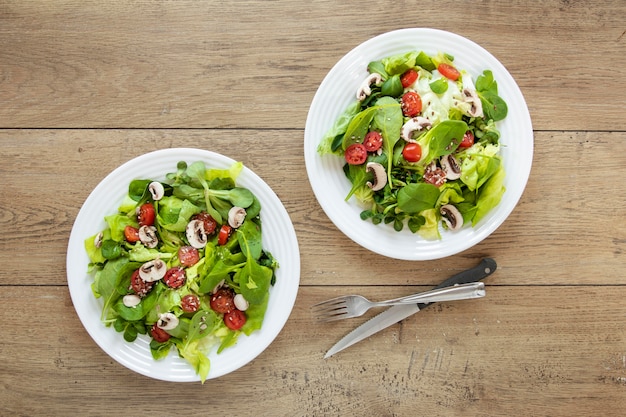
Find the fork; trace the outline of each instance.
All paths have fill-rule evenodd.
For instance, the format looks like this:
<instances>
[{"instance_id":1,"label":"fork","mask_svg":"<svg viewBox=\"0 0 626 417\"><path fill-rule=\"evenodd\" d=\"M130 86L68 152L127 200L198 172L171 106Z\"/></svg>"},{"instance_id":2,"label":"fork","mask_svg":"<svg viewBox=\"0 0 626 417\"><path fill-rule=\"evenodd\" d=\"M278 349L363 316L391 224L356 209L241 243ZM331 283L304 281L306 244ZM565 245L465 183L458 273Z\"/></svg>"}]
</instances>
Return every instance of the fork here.
<instances>
[{"instance_id":1,"label":"fork","mask_svg":"<svg viewBox=\"0 0 626 417\"><path fill-rule=\"evenodd\" d=\"M433 290L380 302L373 302L362 296L358 295L352 295L337 297L311 306L313 314L320 320L326 322L344 319L358 317L362 315L371 308L404 304L426 303L481 298L486 294L483 282L473 282L475 283L462 284Z\"/></svg>"}]
</instances>

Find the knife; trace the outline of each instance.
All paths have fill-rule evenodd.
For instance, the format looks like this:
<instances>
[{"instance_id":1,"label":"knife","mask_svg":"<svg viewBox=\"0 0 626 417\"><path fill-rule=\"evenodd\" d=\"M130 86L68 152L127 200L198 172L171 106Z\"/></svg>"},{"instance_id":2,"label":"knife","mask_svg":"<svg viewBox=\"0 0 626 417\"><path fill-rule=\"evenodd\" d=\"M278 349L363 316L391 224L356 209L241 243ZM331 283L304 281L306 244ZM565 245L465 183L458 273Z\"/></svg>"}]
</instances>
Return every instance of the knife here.
<instances>
[{"instance_id":1,"label":"knife","mask_svg":"<svg viewBox=\"0 0 626 417\"><path fill-rule=\"evenodd\" d=\"M416 303L418 304L400 305L394 306L379 314L355 329L340 340L324 355L325 359L382 330L406 318L433 303ZM498 266L493 258L484 258L477 266L459 273L447 279L437 286L436 289L455 285L469 283L482 280L492 274Z\"/></svg>"}]
</instances>

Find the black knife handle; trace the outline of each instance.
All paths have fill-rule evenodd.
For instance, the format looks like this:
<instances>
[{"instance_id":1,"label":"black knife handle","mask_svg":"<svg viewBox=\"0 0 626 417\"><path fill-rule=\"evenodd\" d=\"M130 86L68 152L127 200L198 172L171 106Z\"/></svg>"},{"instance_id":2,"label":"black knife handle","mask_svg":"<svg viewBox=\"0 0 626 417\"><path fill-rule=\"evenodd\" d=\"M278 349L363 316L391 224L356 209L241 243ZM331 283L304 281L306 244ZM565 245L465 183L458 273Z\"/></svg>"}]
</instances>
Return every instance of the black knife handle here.
<instances>
[{"instance_id":1,"label":"black knife handle","mask_svg":"<svg viewBox=\"0 0 626 417\"><path fill-rule=\"evenodd\" d=\"M436 288L442 288L459 284L464 284L479 281L491 275L497 269L497 265L494 259L490 258L484 258L477 266L461 272L447 279L437 286Z\"/></svg>"},{"instance_id":2,"label":"black knife handle","mask_svg":"<svg viewBox=\"0 0 626 417\"><path fill-rule=\"evenodd\" d=\"M479 281L491 275L497 269L497 265L494 259L490 258L484 258L477 266L461 272L447 279L437 286L436 289L452 286L459 284L464 284ZM432 303L426 304L422 303L418 303L419 308L421 309Z\"/></svg>"}]
</instances>

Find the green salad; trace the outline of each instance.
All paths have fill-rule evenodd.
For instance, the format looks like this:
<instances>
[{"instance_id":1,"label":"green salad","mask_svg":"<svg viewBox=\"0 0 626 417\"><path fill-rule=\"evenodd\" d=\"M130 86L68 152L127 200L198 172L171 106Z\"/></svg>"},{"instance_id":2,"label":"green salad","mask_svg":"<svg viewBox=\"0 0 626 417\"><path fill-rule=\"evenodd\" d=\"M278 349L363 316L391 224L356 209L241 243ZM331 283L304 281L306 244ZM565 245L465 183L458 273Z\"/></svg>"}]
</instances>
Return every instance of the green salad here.
<instances>
[{"instance_id":1,"label":"green salad","mask_svg":"<svg viewBox=\"0 0 626 417\"><path fill-rule=\"evenodd\" d=\"M474 80L467 72L456 67L452 56L442 53L432 56L416 50L368 63L368 76L358 88L355 99L340 116L322 139L317 149L319 155L332 154L345 158L344 172L352 186L345 200L355 197L363 207L361 218L377 224L393 224L395 231L402 231L405 227L427 239L441 239L439 224L446 230L458 230L467 225L474 226L500 202L505 190L504 183L505 173L500 152L500 133L496 124L507 116L507 104L498 94L498 86L491 70L486 70Z\"/></svg>"},{"instance_id":2,"label":"green salad","mask_svg":"<svg viewBox=\"0 0 626 417\"><path fill-rule=\"evenodd\" d=\"M204 383L211 367L208 352L217 347L218 353L235 344L240 333L248 335L261 328L268 303L270 286L274 285L277 262L262 246L260 202L250 190L236 186L236 180L244 165L235 162L229 169L206 169L204 162L179 162L176 172L167 174L165 182L142 179L130 181L128 192L117 212L105 217L106 229L85 240L85 247L90 260L89 273L93 275L92 289L94 296L103 300L102 321L122 334L126 341L133 342L139 334L149 334L151 354L156 360L167 356L172 347L192 365Z\"/></svg>"}]
</instances>

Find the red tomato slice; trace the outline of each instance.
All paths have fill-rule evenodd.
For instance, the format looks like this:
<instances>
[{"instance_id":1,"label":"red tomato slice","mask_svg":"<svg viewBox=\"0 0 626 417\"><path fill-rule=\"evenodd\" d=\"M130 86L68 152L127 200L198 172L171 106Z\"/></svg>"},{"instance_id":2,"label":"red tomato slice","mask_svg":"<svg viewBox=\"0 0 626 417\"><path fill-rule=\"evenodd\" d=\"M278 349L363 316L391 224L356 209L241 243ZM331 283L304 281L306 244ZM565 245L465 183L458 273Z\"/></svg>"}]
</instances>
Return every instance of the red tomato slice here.
<instances>
[{"instance_id":1,"label":"red tomato slice","mask_svg":"<svg viewBox=\"0 0 626 417\"><path fill-rule=\"evenodd\" d=\"M137 215L138 221L140 226L152 226L154 223L156 215L154 207L151 203L145 203L140 206Z\"/></svg>"},{"instance_id":2,"label":"red tomato slice","mask_svg":"<svg viewBox=\"0 0 626 417\"><path fill-rule=\"evenodd\" d=\"M466 131L462 140L462 141L459 146L461 148L467 148L471 147L474 143L475 139L474 135L472 131L468 130L469 131Z\"/></svg>"},{"instance_id":3,"label":"red tomato slice","mask_svg":"<svg viewBox=\"0 0 626 417\"><path fill-rule=\"evenodd\" d=\"M186 280L186 275L185 270L181 267L175 266L177 267L173 267L166 271L163 281L167 286L174 289L179 288L185 284Z\"/></svg>"},{"instance_id":4,"label":"red tomato slice","mask_svg":"<svg viewBox=\"0 0 626 417\"><path fill-rule=\"evenodd\" d=\"M206 234L213 234L217 228L217 223L213 218L212 216L205 212L201 212L191 217L195 220L200 220L204 222L204 226Z\"/></svg>"},{"instance_id":5,"label":"red tomato slice","mask_svg":"<svg viewBox=\"0 0 626 417\"><path fill-rule=\"evenodd\" d=\"M368 152L373 152L378 151L382 147L383 143L383 139L381 134L377 131L370 131L365 135L364 139L363 144Z\"/></svg>"},{"instance_id":6,"label":"red tomato slice","mask_svg":"<svg viewBox=\"0 0 626 417\"><path fill-rule=\"evenodd\" d=\"M421 159L422 153L421 146L417 143L410 142L406 144L404 148L402 153L405 160L409 162L417 162Z\"/></svg>"},{"instance_id":7,"label":"red tomato slice","mask_svg":"<svg viewBox=\"0 0 626 417\"><path fill-rule=\"evenodd\" d=\"M245 313L238 309L234 309L224 315L224 321L227 327L228 327L232 330L239 330L245 324L247 319Z\"/></svg>"},{"instance_id":8,"label":"red tomato slice","mask_svg":"<svg viewBox=\"0 0 626 417\"><path fill-rule=\"evenodd\" d=\"M184 312L188 313L192 313L197 311L200 307L200 302L199 297L193 294L186 294L181 300L181 308Z\"/></svg>"},{"instance_id":9,"label":"red tomato slice","mask_svg":"<svg viewBox=\"0 0 626 417\"><path fill-rule=\"evenodd\" d=\"M361 165L366 161L367 157L367 150L364 144L356 143L349 146L345 151L345 159L348 164L353 165Z\"/></svg>"},{"instance_id":10,"label":"red tomato slice","mask_svg":"<svg viewBox=\"0 0 626 417\"><path fill-rule=\"evenodd\" d=\"M222 314L227 313L235 308L234 301L234 292L230 289L225 288L221 288L212 295L210 299L210 307L215 311Z\"/></svg>"},{"instance_id":11,"label":"red tomato slice","mask_svg":"<svg viewBox=\"0 0 626 417\"><path fill-rule=\"evenodd\" d=\"M160 343L163 343L169 340L171 335L164 330L160 328L155 324L154 324L150 330L151 335L154 340Z\"/></svg>"},{"instance_id":12,"label":"red tomato slice","mask_svg":"<svg viewBox=\"0 0 626 417\"><path fill-rule=\"evenodd\" d=\"M178 251L178 257L180 262L183 267L189 267L194 265L200 260L200 256L199 251L195 248L191 246L181 246Z\"/></svg>"},{"instance_id":13,"label":"red tomato slice","mask_svg":"<svg viewBox=\"0 0 626 417\"><path fill-rule=\"evenodd\" d=\"M222 225L219 232L218 237L218 244L221 245L225 245L227 242L229 238L232 231L232 228L228 225Z\"/></svg>"},{"instance_id":14,"label":"red tomato slice","mask_svg":"<svg viewBox=\"0 0 626 417\"><path fill-rule=\"evenodd\" d=\"M401 101L401 107L404 115L408 117L413 117L417 115L421 112L422 108L422 103L421 98L417 92L409 91L402 96Z\"/></svg>"},{"instance_id":15,"label":"red tomato slice","mask_svg":"<svg viewBox=\"0 0 626 417\"><path fill-rule=\"evenodd\" d=\"M441 63L438 67L438 71L445 77L451 80L455 81L460 77L460 73L456 68L451 65L445 63Z\"/></svg>"},{"instance_id":16,"label":"red tomato slice","mask_svg":"<svg viewBox=\"0 0 626 417\"><path fill-rule=\"evenodd\" d=\"M134 226L127 225L124 230L124 235L127 242L133 243L137 242L140 240L139 236L139 232L137 228L133 227Z\"/></svg>"},{"instance_id":17,"label":"red tomato slice","mask_svg":"<svg viewBox=\"0 0 626 417\"><path fill-rule=\"evenodd\" d=\"M406 88L414 84L414 83L418 78L418 73L415 69L411 68L406 71L401 75L400 80L403 87Z\"/></svg>"}]
</instances>

